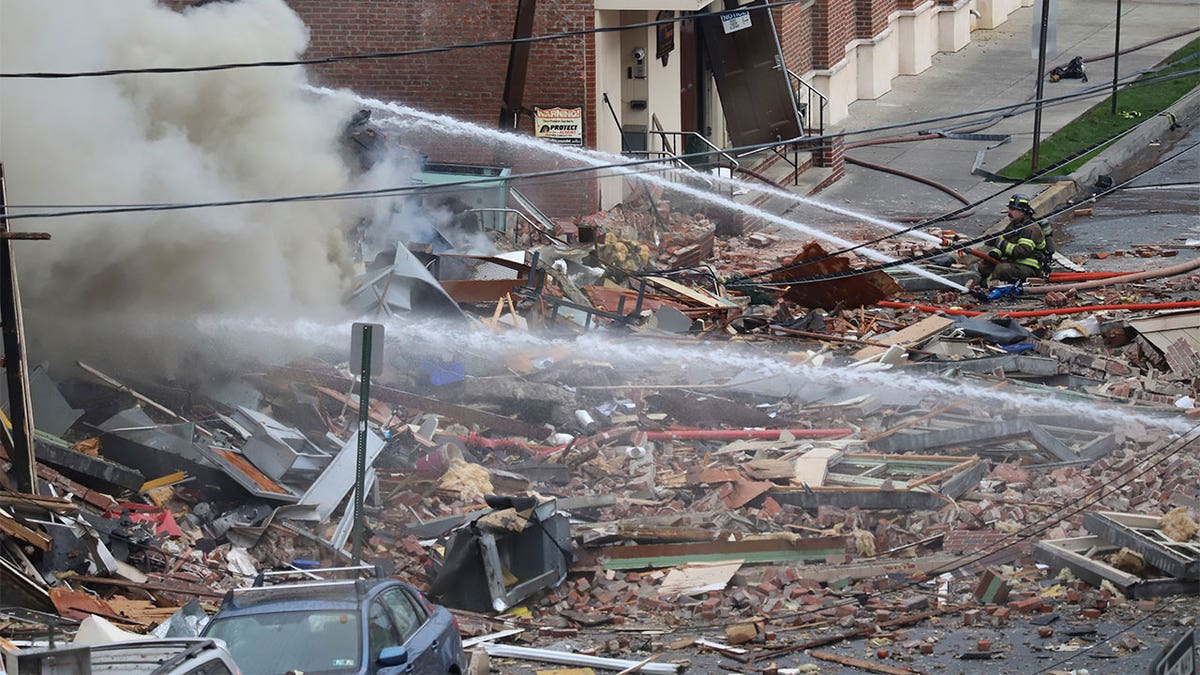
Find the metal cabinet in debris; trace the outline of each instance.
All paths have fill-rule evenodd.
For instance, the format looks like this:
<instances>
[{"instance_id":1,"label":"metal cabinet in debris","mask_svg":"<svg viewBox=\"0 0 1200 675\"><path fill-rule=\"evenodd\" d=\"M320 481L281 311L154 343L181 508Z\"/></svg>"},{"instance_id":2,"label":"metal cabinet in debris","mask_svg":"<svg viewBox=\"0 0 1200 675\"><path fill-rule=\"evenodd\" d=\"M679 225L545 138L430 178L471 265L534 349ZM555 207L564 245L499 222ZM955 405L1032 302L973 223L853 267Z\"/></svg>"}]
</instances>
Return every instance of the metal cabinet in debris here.
<instances>
[{"instance_id":1,"label":"metal cabinet in debris","mask_svg":"<svg viewBox=\"0 0 1200 675\"><path fill-rule=\"evenodd\" d=\"M449 534L444 563L431 587L431 594L448 606L476 611L504 611L540 590L557 586L566 578L572 559L569 521L565 515L558 513L556 500L549 500L538 504L535 499L488 496L487 501L492 510L479 512Z\"/></svg>"}]
</instances>

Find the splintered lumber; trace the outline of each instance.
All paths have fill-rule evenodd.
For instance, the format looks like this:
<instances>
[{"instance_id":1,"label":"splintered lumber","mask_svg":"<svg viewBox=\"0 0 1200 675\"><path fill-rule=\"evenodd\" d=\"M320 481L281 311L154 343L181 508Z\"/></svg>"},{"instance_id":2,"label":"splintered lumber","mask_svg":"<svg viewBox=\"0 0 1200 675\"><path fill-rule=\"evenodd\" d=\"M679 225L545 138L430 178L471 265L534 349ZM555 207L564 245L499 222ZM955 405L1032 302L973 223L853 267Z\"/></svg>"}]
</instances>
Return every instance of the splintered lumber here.
<instances>
[{"instance_id":1,"label":"splintered lumber","mask_svg":"<svg viewBox=\"0 0 1200 675\"><path fill-rule=\"evenodd\" d=\"M78 511L78 504L66 498L37 495L22 493L0 493L0 506L17 506L34 507L57 513L72 513Z\"/></svg>"},{"instance_id":2,"label":"splintered lumber","mask_svg":"<svg viewBox=\"0 0 1200 675\"><path fill-rule=\"evenodd\" d=\"M181 582L177 584L169 583L145 582L137 582L121 579L83 575L72 576L73 580L84 584L95 585L104 585L151 591L168 592L214 598L223 598L225 593L214 591L197 584Z\"/></svg>"},{"instance_id":3,"label":"splintered lumber","mask_svg":"<svg viewBox=\"0 0 1200 675\"><path fill-rule=\"evenodd\" d=\"M483 645L489 657L536 661L618 671L641 667L639 672L655 675L673 675L680 671L680 666L673 664L649 663L641 663L637 661L591 656L570 652L488 643Z\"/></svg>"},{"instance_id":4,"label":"splintered lumber","mask_svg":"<svg viewBox=\"0 0 1200 675\"><path fill-rule=\"evenodd\" d=\"M916 671L906 668L899 668L855 657L837 654L820 650L812 650L807 653L817 659L836 663L872 672L888 675L910 675Z\"/></svg>"},{"instance_id":5,"label":"splintered lumber","mask_svg":"<svg viewBox=\"0 0 1200 675\"><path fill-rule=\"evenodd\" d=\"M38 548L43 551L49 551L51 546L52 539L47 535L33 530L23 525L3 512L0 512L0 531L13 537L21 540Z\"/></svg>"},{"instance_id":6,"label":"splintered lumber","mask_svg":"<svg viewBox=\"0 0 1200 675\"><path fill-rule=\"evenodd\" d=\"M912 346L944 331L955 324L953 320L937 315L928 317L892 334L883 336L873 340L878 344L889 345ZM885 352L887 347L875 346L868 346L855 352L851 358L857 361L875 356Z\"/></svg>"}]
</instances>

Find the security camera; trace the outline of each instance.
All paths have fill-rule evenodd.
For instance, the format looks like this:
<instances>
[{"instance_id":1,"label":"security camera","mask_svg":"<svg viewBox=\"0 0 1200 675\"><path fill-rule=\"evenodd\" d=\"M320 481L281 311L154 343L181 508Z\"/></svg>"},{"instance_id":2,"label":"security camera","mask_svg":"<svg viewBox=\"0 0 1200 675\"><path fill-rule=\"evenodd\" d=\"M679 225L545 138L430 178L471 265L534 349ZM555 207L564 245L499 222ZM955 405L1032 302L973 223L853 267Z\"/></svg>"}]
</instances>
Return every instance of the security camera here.
<instances>
[{"instance_id":1,"label":"security camera","mask_svg":"<svg viewBox=\"0 0 1200 675\"><path fill-rule=\"evenodd\" d=\"M639 47L633 50L633 57L636 62L640 63L645 61L646 55L646 49Z\"/></svg>"}]
</instances>

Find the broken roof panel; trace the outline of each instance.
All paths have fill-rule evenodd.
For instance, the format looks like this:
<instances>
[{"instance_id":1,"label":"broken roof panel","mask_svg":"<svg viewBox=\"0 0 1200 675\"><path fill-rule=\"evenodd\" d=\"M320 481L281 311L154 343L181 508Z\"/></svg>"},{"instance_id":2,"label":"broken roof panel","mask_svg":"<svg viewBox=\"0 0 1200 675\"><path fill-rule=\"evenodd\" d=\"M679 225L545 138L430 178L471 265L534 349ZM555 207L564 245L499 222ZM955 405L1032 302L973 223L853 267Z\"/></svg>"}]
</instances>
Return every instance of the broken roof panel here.
<instances>
[{"instance_id":1,"label":"broken roof panel","mask_svg":"<svg viewBox=\"0 0 1200 675\"><path fill-rule=\"evenodd\" d=\"M887 272L877 271L829 280L793 284L782 297L803 307L831 309L839 305L853 307L872 305L904 291ZM827 258L806 264L805 261L824 257L828 253L818 244L810 241L790 264L798 267L773 275L770 280L782 286L809 277L848 272L852 269L848 258L843 256Z\"/></svg>"},{"instance_id":2,"label":"broken roof panel","mask_svg":"<svg viewBox=\"0 0 1200 675\"><path fill-rule=\"evenodd\" d=\"M1084 528L1108 541L1130 549L1141 555L1147 563L1181 579L1200 580L1200 542L1180 542L1170 538L1159 527L1160 517L1129 513L1088 511L1084 515Z\"/></svg>"},{"instance_id":3,"label":"broken roof panel","mask_svg":"<svg viewBox=\"0 0 1200 675\"><path fill-rule=\"evenodd\" d=\"M1107 580L1128 597L1136 599L1147 599L1182 593L1200 594L1200 583L1166 576L1154 576L1144 577L1118 569L1105 561L1104 557L1119 551L1122 547L1097 536L1089 536L1052 540L1043 540L1033 545L1033 557L1038 561L1048 565L1054 570L1068 568L1079 578L1098 588Z\"/></svg>"}]
</instances>

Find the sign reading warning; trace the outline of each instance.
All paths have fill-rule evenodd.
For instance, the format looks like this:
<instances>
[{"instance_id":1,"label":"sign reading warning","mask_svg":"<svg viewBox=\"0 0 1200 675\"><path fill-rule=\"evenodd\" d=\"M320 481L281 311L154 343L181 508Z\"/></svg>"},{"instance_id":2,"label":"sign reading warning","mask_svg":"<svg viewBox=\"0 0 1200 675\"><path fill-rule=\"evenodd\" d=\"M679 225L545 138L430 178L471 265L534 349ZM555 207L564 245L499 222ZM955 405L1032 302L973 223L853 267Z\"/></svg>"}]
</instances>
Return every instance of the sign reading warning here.
<instances>
[{"instance_id":1,"label":"sign reading warning","mask_svg":"<svg viewBox=\"0 0 1200 675\"><path fill-rule=\"evenodd\" d=\"M552 108L534 108L535 137L558 143L577 145L583 145L583 107L566 108L556 107Z\"/></svg>"}]
</instances>

